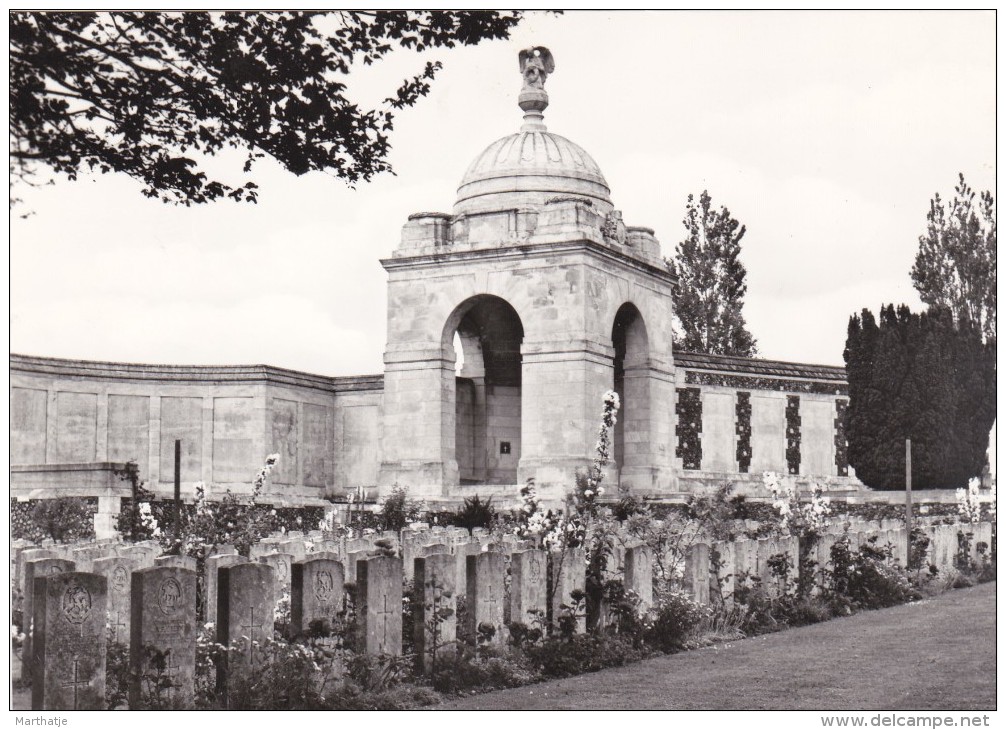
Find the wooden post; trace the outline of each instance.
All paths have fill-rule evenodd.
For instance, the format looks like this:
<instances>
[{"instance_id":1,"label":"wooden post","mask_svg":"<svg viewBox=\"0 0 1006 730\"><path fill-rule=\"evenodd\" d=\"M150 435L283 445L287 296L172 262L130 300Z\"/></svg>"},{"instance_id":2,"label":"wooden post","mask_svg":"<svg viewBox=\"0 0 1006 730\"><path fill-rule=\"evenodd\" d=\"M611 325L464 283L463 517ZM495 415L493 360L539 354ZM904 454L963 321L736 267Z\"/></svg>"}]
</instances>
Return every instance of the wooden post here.
<instances>
[{"instance_id":1,"label":"wooden post","mask_svg":"<svg viewBox=\"0 0 1006 730\"><path fill-rule=\"evenodd\" d=\"M176 540L181 538L181 481L180 475L181 459L181 441L176 439L174 443L174 528Z\"/></svg>"},{"instance_id":2,"label":"wooden post","mask_svg":"<svg viewBox=\"0 0 1006 730\"><path fill-rule=\"evenodd\" d=\"M912 550L911 536L913 525L912 481L912 463L911 440L907 438L905 443L906 477L906 490L905 494L906 516L907 549L906 552L906 570L911 561L911 548Z\"/></svg>"}]
</instances>

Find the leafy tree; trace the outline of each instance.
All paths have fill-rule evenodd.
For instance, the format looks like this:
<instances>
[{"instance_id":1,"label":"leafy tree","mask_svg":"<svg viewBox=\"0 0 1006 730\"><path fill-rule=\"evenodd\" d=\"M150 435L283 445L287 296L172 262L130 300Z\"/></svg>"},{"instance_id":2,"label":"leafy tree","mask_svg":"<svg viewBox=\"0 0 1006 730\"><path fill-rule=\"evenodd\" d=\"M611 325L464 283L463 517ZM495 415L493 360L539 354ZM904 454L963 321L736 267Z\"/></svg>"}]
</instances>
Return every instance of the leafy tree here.
<instances>
[{"instance_id":1,"label":"leafy tree","mask_svg":"<svg viewBox=\"0 0 1006 730\"><path fill-rule=\"evenodd\" d=\"M849 462L862 482L875 489L898 490L905 489L905 439L912 439L913 488L959 488L984 468L989 432L995 417L996 346L994 340L984 342L977 326L968 321L955 324L950 311L939 308L915 315L905 306L887 305L880 309L879 324L869 309L850 319L845 354L850 399L846 417Z\"/></svg>"},{"instance_id":2,"label":"leafy tree","mask_svg":"<svg viewBox=\"0 0 1006 730\"><path fill-rule=\"evenodd\" d=\"M674 292L675 319L674 324L675 345L686 351L745 356L757 355L756 341L747 330L742 312L743 298L746 292L746 269L739 260L740 242L747 230L733 218L726 206L714 211L708 191L704 191L697 202L689 195L684 222L688 235L677 247L673 262L667 262L679 280Z\"/></svg>"},{"instance_id":3,"label":"leafy tree","mask_svg":"<svg viewBox=\"0 0 1006 730\"><path fill-rule=\"evenodd\" d=\"M244 151L246 176L255 161L269 155L295 175L322 170L352 184L391 169L386 159L395 111L412 105L428 92L441 63L433 62L392 90L379 109L362 109L349 98L346 79L355 64L372 64L398 47L421 51L508 37L520 16L515 12L382 11L213 13L201 12L20 12L10 13L10 143L12 195L14 182L35 184L40 168L75 178L83 171L123 172L144 183L144 195L187 205L227 197L255 202L257 189L252 181L231 185L211 178L200 168L207 158L229 147Z\"/></svg>"},{"instance_id":4,"label":"leafy tree","mask_svg":"<svg viewBox=\"0 0 1006 730\"><path fill-rule=\"evenodd\" d=\"M938 192L930 203L927 232L919 238L919 248L911 274L913 283L923 302L931 307L942 307L951 311L956 320L968 319L976 324L986 338L996 338L996 215L994 198L989 191L983 191L975 201L976 194L966 183L962 173L952 200L945 206Z\"/></svg>"}]
</instances>

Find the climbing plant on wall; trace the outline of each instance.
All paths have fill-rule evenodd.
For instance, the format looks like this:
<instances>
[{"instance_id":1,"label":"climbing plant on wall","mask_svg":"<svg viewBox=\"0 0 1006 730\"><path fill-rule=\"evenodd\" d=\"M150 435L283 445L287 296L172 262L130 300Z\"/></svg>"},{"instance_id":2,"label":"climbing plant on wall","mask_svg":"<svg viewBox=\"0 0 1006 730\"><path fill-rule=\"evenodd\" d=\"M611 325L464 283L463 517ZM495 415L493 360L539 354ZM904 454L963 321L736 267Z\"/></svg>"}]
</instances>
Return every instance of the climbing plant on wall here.
<instances>
[{"instance_id":1,"label":"climbing plant on wall","mask_svg":"<svg viewBox=\"0 0 1006 730\"><path fill-rule=\"evenodd\" d=\"M800 396L788 395L785 414L786 420L786 438L787 442L786 457L788 473L792 475L799 475L801 460L801 433Z\"/></svg>"},{"instance_id":2,"label":"climbing plant on wall","mask_svg":"<svg viewBox=\"0 0 1006 730\"><path fill-rule=\"evenodd\" d=\"M736 415L736 432L737 438L736 456L739 473L748 473L750 467L752 455L751 438L751 394L747 392L737 392L735 411Z\"/></svg>"},{"instance_id":3,"label":"climbing plant on wall","mask_svg":"<svg viewBox=\"0 0 1006 730\"><path fill-rule=\"evenodd\" d=\"M697 470L701 468L702 452L701 446L702 412L701 393L699 388L678 388L677 393L677 402L675 408L677 419L677 439L676 456L682 459L684 469Z\"/></svg>"},{"instance_id":4,"label":"climbing plant on wall","mask_svg":"<svg viewBox=\"0 0 1006 730\"><path fill-rule=\"evenodd\" d=\"M835 403L836 409L836 417L834 423L835 462L838 476L844 477L848 476L848 445L845 426L845 422L848 405L848 401L844 399L837 399Z\"/></svg>"}]
</instances>

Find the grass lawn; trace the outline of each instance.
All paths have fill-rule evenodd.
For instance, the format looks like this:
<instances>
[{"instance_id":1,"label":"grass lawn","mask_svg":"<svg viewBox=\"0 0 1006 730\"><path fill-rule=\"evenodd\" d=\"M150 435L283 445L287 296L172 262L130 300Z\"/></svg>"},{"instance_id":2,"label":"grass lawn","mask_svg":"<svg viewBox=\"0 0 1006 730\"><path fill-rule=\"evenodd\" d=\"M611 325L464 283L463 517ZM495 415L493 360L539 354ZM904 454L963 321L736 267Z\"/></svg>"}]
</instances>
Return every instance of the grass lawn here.
<instances>
[{"instance_id":1,"label":"grass lawn","mask_svg":"<svg viewBox=\"0 0 1006 730\"><path fill-rule=\"evenodd\" d=\"M996 710L995 582L947 593L918 603L863 613L810 626L650 660L633 665L525 687L480 695L440 705L438 709L474 710L629 709L704 710Z\"/></svg>"}]
</instances>

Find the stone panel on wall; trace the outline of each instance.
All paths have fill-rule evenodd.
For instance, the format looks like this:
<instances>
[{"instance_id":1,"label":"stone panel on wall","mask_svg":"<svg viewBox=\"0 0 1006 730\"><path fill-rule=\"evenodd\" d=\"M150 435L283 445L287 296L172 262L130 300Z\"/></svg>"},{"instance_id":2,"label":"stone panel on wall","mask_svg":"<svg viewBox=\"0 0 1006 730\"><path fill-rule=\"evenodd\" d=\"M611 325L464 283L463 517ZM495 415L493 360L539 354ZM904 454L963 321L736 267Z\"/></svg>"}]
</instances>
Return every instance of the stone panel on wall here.
<instances>
[{"instance_id":1,"label":"stone panel on wall","mask_svg":"<svg viewBox=\"0 0 1006 730\"><path fill-rule=\"evenodd\" d=\"M147 479L149 475L149 456L150 398L146 396L114 395L109 394L108 399L108 460L116 462L136 461L141 479Z\"/></svg>"},{"instance_id":2,"label":"stone panel on wall","mask_svg":"<svg viewBox=\"0 0 1006 730\"><path fill-rule=\"evenodd\" d=\"M159 477L161 482L172 482L174 478L174 440L181 440L181 453L180 476L182 482L196 482L202 479L202 407L204 399L196 397L161 397L160 402L160 462Z\"/></svg>"},{"instance_id":3,"label":"stone panel on wall","mask_svg":"<svg viewBox=\"0 0 1006 730\"><path fill-rule=\"evenodd\" d=\"M11 391L10 416L10 445L11 449L10 458L12 464L45 464L46 444L46 424L47 392L43 390L13 387Z\"/></svg>"},{"instance_id":4,"label":"stone panel on wall","mask_svg":"<svg viewBox=\"0 0 1006 730\"><path fill-rule=\"evenodd\" d=\"M90 462L95 460L96 444L97 395L93 393L59 392L57 398L56 463L67 463Z\"/></svg>"},{"instance_id":5,"label":"stone panel on wall","mask_svg":"<svg viewBox=\"0 0 1006 730\"><path fill-rule=\"evenodd\" d=\"M213 480L220 483L235 482L250 482L261 465L264 455L255 454L253 416L255 399L250 397L223 397L214 399L213 428Z\"/></svg>"},{"instance_id":6,"label":"stone panel on wall","mask_svg":"<svg viewBox=\"0 0 1006 730\"><path fill-rule=\"evenodd\" d=\"M270 416L271 424L271 436L272 440L271 453L278 453L280 457L278 464L271 474L270 479L275 484L295 484L297 479L298 437L297 410L298 404L293 401L273 398Z\"/></svg>"},{"instance_id":7,"label":"stone panel on wall","mask_svg":"<svg viewBox=\"0 0 1006 730\"><path fill-rule=\"evenodd\" d=\"M378 450L378 421L379 409L375 406L355 406L342 409L343 433L342 456L348 460L346 471L347 483L349 487L377 485Z\"/></svg>"},{"instance_id":8,"label":"stone panel on wall","mask_svg":"<svg viewBox=\"0 0 1006 730\"><path fill-rule=\"evenodd\" d=\"M736 472L735 417L736 418L735 393L706 392L702 394L703 406L702 449L703 459L702 468L706 470Z\"/></svg>"},{"instance_id":9,"label":"stone panel on wall","mask_svg":"<svg viewBox=\"0 0 1006 730\"><path fill-rule=\"evenodd\" d=\"M833 401L811 400L804 398L801 404L802 450L802 474L818 477L836 475L834 436L835 406Z\"/></svg>"},{"instance_id":10,"label":"stone panel on wall","mask_svg":"<svg viewBox=\"0 0 1006 730\"><path fill-rule=\"evenodd\" d=\"M786 473L785 449L786 445L785 424L785 412L786 400L782 395L774 396L753 393L751 399L752 462L749 473L758 474L767 471Z\"/></svg>"},{"instance_id":11,"label":"stone panel on wall","mask_svg":"<svg viewBox=\"0 0 1006 730\"><path fill-rule=\"evenodd\" d=\"M455 450L460 479L464 481L472 481L476 480L475 463L474 413L476 402L476 390L474 382L469 378L456 378L456 423Z\"/></svg>"},{"instance_id":12,"label":"stone panel on wall","mask_svg":"<svg viewBox=\"0 0 1006 730\"><path fill-rule=\"evenodd\" d=\"M328 406L305 404L303 408L304 427L303 429L302 458L303 470L302 481L305 486L325 487L333 482L333 409ZM376 415L374 420L375 442L374 447L376 450Z\"/></svg>"},{"instance_id":13,"label":"stone panel on wall","mask_svg":"<svg viewBox=\"0 0 1006 730\"><path fill-rule=\"evenodd\" d=\"M489 450L487 462L487 481L491 483L514 484L517 480L517 468L520 456L521 426L521 387L493 385L486 388L487 432L487 446Z\"/></svg>"}]
</instances>

